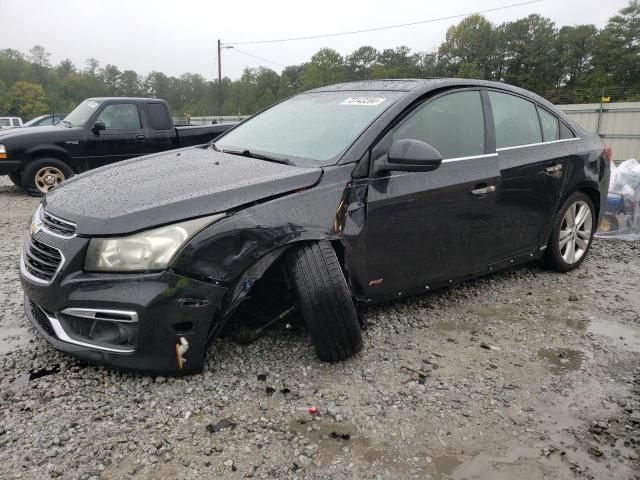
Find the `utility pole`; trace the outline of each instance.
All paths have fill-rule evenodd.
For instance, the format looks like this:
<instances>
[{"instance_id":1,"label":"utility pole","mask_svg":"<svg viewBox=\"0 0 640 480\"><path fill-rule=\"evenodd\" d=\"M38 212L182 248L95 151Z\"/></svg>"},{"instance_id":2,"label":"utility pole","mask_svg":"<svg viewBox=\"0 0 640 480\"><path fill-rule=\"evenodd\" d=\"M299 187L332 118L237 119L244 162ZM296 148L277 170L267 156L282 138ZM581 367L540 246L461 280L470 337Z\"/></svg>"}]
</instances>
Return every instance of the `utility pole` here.
<instances>
[{"instance_id":1,"label":"utility pole","mask_svg":"<svg viewBox=\"0 0 640 480\"><path fill-rule=\"evenodd\" d=\"M222 107L223 103L222 94L222 86L221 79L222 81L221 68L221 42L219 38L217 41L218 67L218 115L222 117Z\"/></svg>"}]
</instances>

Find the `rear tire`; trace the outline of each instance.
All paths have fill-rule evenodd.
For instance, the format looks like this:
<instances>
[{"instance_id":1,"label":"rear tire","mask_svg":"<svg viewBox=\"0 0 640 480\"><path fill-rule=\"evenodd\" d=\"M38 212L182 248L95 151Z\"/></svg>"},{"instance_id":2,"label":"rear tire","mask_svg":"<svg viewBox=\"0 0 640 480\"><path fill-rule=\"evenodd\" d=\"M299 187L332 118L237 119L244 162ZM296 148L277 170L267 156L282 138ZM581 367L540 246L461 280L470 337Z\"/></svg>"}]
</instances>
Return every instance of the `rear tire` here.
<instances>
[{"instance_id":1,"label":"rear tire","mask_svg":"<svg viewBox=\"0 0 640 480\"><path fill-rule=\"evenodd\" d=\"M555 218L552 232L544 257L544 262L547 267L558 272L569 272L579 267L588 254L596 228L596 212L591 198L583 192L574 192L565 202Z\"/></svg>"},{"instance_id":2,"label":"rear tire","mask_svg":"<svg viewBox=\"0 0 640 480\"><path fill-rule=\"evenodd\" d=\"M12 183L17 186L22 188L22 183L21 176L19 172L13 172L8 174L8 176Z\"/></svg>"},{"instance_id":3,"label":"rear tire","mask_svg":"<svg viewBox=\"0 0 640 480\"><path fill-rule=\"evenodd\" d=\"M304 245L288 253L287 262L298 304L318 356L322 361L333 362L345 360L361 350L363 346L363 341L356 311L340 264L330 242L321 241Z\"/></svg>"},{"instance_id":4,"label":"rear tire","mask_svg":"<svg viewBox=\"0 0 640 480\"><path fill-rule=\"evenodd\" d=\"M55 158L40 158L33 161L26 166L22 172L21 185L24 190L31 196L42 196L57 186L65 180L73 177L73 170L64 162Z\"/></svg>"}]
</instances>

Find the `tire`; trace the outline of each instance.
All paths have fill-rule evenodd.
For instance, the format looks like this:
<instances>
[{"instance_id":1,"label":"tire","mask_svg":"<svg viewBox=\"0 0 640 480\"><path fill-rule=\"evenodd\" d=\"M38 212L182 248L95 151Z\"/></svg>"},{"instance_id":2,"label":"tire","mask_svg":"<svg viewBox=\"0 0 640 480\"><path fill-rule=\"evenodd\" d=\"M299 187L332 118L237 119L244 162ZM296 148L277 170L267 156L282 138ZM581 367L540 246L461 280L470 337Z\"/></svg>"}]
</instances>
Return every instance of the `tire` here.
<instances>
[{"instance_id":1,"label":"tire","mask_svg":"<svg viewBox=\"0 0 640 480\"><path fill-rule=\"evenodd\" d=\"M55 158L38 158L27 165L22 172L21 186L30 196L42 196L65 180L73 176L73 170L64 162Z\"/></svg>"},{"instance_id":2,"label":"tire","mask_svg":"<svg viewBox=\"0 0 640 480\"><path fill-rule=\"evenodd\" d=\"M361 350L363 346L363 341L355 307L340 264L330 242L320 241L301 246L287 254L287 264L298 304L318 356L322 361L333 362L345 360Z\"/></svg>"},{"instance_id":3,"label":"tire","mask_svg":"<svg viewBox=\"0 0 640 480\"><path fill-rule=\"evenodd\" d=\"M13 172L8 174L9 179L10 179L13 184L19 187L22 187L22 183L21 176L19 172Z\"/></svg>"},{"instance_id":4,"label":"tire","mask_svg":"<svg viewBox=\"0 0 640 480\"><path fill-rule=\"evenodd\" d=\"M595 208L591 199L588 195L582 192L575 192L566 200L555 219L550 239L545 254L544 260L547 267L558 272L569 272L579 267L588 254L596 228L596 217ZM572 208L577 219L579 224L575 229L568 220L572 215L567 212ZM586 218L580 223L582 208L587 208ZM574 249L572 257L571 253L571 244ZM564 238L561 243L561 233Z\"/></svg>"}]
</instances>

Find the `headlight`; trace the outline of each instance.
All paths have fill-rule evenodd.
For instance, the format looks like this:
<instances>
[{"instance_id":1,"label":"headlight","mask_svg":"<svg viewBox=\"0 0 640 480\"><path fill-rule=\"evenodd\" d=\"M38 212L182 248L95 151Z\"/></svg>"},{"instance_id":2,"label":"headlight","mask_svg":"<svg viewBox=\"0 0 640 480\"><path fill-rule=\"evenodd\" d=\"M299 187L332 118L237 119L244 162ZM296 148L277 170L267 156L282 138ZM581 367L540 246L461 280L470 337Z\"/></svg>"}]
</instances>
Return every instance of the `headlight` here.
<instances>
[{"instance_id":1,"label":"headlight","mask_svg":"<svg viewBox=\"0 0 640 480\"><path fill-rule=\"evenodd\" d=\"M93 238L90 242L86 255L84 267L86 271L108 271L117 272L162 270L167 267L174 255L187 240L207 225L223 217L224 213L166 226L126 237L114 238Z\"/></svg>"},{"instance_id":2,"label":"headlight","mask_svg":"<svg viewBox=\"0 0 640 480\"><path fill-rule=\"evenodd\" d=\"M7 157L7 151L5 145L1 144L0 145L0 159L6 159Z\"/></svg>"}]
</instances>

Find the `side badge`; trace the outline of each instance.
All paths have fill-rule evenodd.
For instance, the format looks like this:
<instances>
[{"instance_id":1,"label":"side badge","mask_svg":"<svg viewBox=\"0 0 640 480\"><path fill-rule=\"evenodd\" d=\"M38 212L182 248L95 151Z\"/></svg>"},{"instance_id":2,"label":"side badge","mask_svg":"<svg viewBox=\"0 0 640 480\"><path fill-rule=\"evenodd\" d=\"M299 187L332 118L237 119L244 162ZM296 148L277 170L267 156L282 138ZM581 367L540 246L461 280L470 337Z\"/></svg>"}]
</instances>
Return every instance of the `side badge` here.
<instances>
[{"instance_id":1,"label":"side badge","mask_svg":"<svg viewBox=\"0 0 640 480\"><path fill-rule=\"evenodd\" d=\"M379 279L372 280L369 282L369 286L378 286L383 284L384 280L383 278L379 278Z\"/></svg>"}]
</instances>

